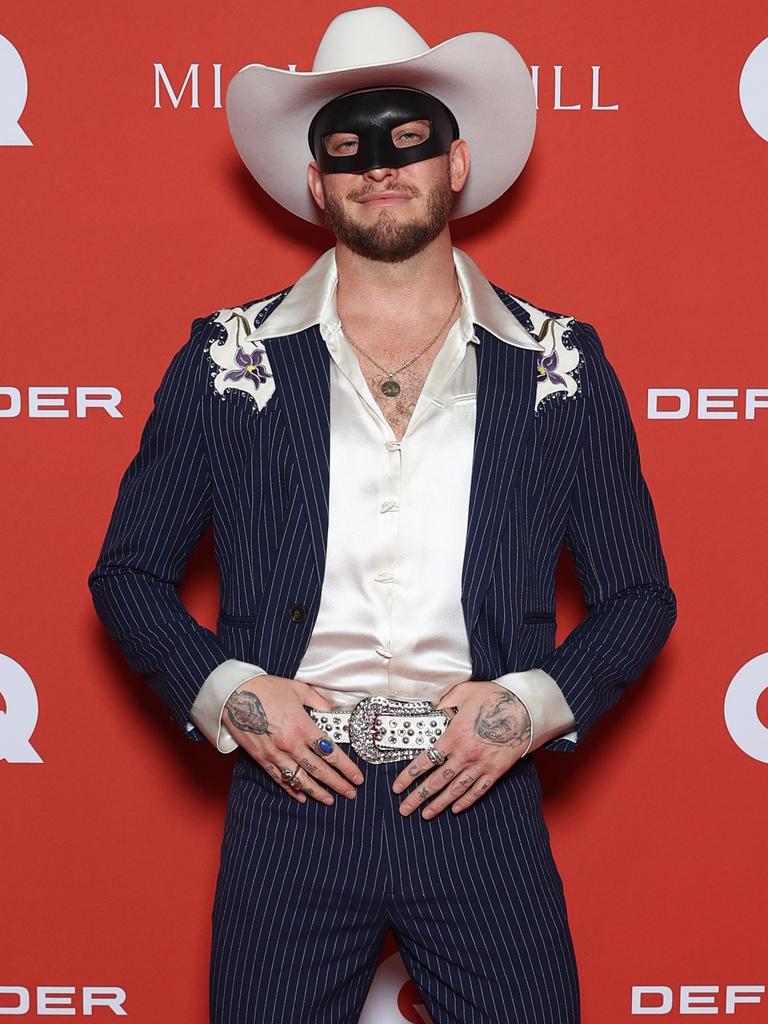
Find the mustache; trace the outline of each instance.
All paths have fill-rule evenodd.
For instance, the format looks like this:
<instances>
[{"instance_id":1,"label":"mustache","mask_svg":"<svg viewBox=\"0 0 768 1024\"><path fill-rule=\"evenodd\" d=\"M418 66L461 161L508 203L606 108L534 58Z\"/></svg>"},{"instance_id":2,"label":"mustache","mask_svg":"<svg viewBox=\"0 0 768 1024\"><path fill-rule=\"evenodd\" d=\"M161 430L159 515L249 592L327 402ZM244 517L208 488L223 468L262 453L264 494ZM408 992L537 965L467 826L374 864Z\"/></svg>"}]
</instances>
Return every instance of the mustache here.
<instances>
[{"instance_id":1,"label":"mustache","mask_svg":"<svg viewBox=\"0 0 768 1024\"><path fill-rule=\"evenodd\" d=\"M417 197L421 194L419 190L415 188L397 187L389 186L385 188L370 188L354 193L350 193L350 197L354 200L359 200L372 195L388 193L402 193Z\"/></svg>"}]
</instances>

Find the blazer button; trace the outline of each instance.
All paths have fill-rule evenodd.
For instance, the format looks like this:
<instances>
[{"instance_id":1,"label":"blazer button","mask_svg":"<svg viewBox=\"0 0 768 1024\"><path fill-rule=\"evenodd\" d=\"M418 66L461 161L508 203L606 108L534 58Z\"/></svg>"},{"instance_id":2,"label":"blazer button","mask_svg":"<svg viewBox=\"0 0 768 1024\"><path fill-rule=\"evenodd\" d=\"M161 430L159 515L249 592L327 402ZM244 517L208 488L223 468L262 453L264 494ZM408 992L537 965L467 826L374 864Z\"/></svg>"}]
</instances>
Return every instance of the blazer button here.
<instances>
[{"instance_id":1,"label":"blazer button","mask_svg":"<svg viewBox=\"0 0 768 1024\"><path fill-rule=\"evenodd\" d=\"M303 622L307 619L308 615L307 609L302 604L296 603L291 606L289 610L289 615L293 622Z\"/></svg>"}]
</instances>

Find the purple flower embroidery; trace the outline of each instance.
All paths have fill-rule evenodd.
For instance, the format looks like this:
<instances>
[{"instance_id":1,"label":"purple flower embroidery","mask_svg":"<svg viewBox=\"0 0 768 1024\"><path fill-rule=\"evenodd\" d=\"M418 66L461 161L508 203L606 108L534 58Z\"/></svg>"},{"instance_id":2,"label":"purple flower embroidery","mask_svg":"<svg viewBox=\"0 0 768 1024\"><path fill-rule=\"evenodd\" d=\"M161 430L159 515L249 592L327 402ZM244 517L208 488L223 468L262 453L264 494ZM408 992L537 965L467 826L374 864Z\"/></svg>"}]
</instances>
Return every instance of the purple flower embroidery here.
<instances>
[{"instance_id":1,"label":"purple flower embroidery","mask_svg":"<svg viewBox=\"0 0 768 1024\"><path fill-rule=\"evenodd\" d=\"M555 372L558 365L558 357L557 353L554 349L548 356L538 355L537 360L537 382L549 381L556 384L567 386L565 381L559 373Z\"/></svg>"},{"instance_id":2,"label":"purple flower embroidery","mask_svg":"<svg viewBox=\"0 0 768 1024\"><path fill-rule=\"evenodd\" d=\"M537 383L549 382L567 387L566 382L560 374L555 372L558 366L558 356L554 345L550 355L538 354L537 359ZM554 330L551 326L555 318L545 317L537 336L538 342L543 342L548 332L552 331L554 340Z\"/></svg>"},{"instance_id":3,"label":"purple flower embroidery","mask_svg":"<svg viewBox=\"0 0 768 1024\"><path fill-rule=\"evenodd\" d=\"M239 381L245 378L253 382L254 386L258 388L269 377L273 376L263 364L265 352L256 349L250 354L246 353L243 348L238 345L235 361L241 368L226 372L223 380Z\"/></svg>"}]
</instances>

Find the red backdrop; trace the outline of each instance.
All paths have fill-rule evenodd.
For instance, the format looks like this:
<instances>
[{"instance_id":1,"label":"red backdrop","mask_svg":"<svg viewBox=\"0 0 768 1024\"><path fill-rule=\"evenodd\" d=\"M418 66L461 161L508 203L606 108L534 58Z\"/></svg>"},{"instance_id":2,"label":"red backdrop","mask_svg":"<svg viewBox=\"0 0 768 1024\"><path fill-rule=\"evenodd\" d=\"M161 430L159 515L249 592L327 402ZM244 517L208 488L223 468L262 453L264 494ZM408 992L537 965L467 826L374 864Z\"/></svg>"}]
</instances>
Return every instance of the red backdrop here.
<instances>
[{"instance_id":1,"label":"red backdrop","mask_svg":"<svg viewBox=\"0 0 768 1024\"><path fill-rule=\"evenodd\" d=\"M252 61L309 71L322 31L342 8L334 3L164 3L45 5L9 0L0 19L0 171L3 268L0 397L4 593L0 652L0 754L4 862L0 1016L32 997L27 1017L35 1019L38 987L61 986L57 1004L83 1016L84 988L122 988L125 1011L136 1021L206 1022L210 915L232 758L185 739L143 681L125 666L94 614L86 580L98 554L120 477L134 453L159 380L195 317L276 291L293 282L334 239L279 209L252 181L233 148L215 86ZM764 0L609 6L596 0L444 5L403 0L396 7L432 45L461 32L484 30L504 35L538 71L540 119L531 160L512 190L490 208L453 225L453 243L469 252L492 281L541 306L594 323L628 393L679 606L679 620L664 653L574 755L537 751L552 842L565 887L581 978L585 1023L620 1024L650 1011L674 1021L695 1011L726 1015L729 985L738 1021L768 1020L765 791L768 778L768 659L748 664L768 649L765 608L766 408L748 414L749 388L768 396L765 332L768 143L758 130L768 119L768 55L761 50L750 64L752 92L738 89L747 58L768 35ZM391 937L364 1018L382 1024L427 1021ZM214 629L219 595L208 536L194 555L181 595L199 621ZM39 716L30 740L39 762L11 753L9 737L37 696ZM77 388L117 389L119 417L96 406L77 416ZM582 612L571 568L562 563L561 635ZM21 61L30 92L19 122L31 146L14 133ZM198 67L198 104L193 104L191 78L175 106L158 65L178 96L191 65ZM648 416L653 389L678 389L651 407L687 415ZM29 389L59 390L36 409ZM96 1019L115 1016L107 1006L95 1006Z\"/></svg>"}]
</instances>

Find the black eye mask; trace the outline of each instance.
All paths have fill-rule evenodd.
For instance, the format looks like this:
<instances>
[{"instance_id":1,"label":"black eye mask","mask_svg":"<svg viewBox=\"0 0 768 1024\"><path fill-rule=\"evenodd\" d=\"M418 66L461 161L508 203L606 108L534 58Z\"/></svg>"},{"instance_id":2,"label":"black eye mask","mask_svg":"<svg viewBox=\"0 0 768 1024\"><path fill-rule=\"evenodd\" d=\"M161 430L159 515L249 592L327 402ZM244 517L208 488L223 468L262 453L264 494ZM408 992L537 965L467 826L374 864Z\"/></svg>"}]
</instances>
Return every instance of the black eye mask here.
<instances>
[{"instance_id":1,"label":"black eye mask","mask_svg":"<svg viewBox=\"0 0 768 1024\"><path fill-rule=\"evenodd\" d=\"M404 88L370 88L347 93L333 99L316 113L309 127L308 135L309 147L321 171L325 173L360 173L373 168L403 166L447 153L453 140L460 137L457 121L449 109L435 97L418 89ZM430 137L417 144L400 147L395 145L391 133L394 128L415 120L428 120L430 124ZM325 148L323 137L336 132L354 133L358 136L357 151L349 156L331 156Z\"/></svg>"}]
</instances>

